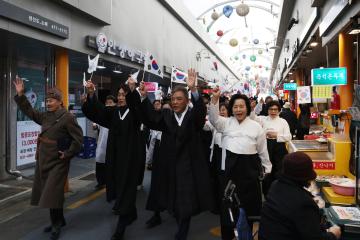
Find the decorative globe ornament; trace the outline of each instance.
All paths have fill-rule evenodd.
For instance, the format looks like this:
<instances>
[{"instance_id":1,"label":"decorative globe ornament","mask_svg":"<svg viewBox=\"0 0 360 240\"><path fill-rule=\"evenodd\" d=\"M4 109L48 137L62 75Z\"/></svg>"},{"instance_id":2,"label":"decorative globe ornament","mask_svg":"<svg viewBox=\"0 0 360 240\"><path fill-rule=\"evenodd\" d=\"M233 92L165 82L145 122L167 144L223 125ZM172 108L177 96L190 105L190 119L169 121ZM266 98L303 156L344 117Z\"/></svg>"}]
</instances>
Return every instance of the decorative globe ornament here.
<instances>
[{"instance_id":1,"label":"decorative globe ornament","mask_svg":"<svg viewBox=\"0 0 360 240\"><path fill-rule=\"evenodd\" d=\"M224 6L223 10L223 14L228 18L230 17L233 11L233 7L231 5L227 5L225 6Z\"/></svg>"},{"instance_id":2,"label":"decorative globe ornament","mask_svg":"<svg viewBox=\"0 0 360 240\"><path fill-rule=\"evenodd\" d=\"M248 40L248 39L245 35L242 39L242 40L245 44Z\"/></svg>"},{"instance_id":3,"label":"decorative globe ornament","mask_svg":"<svg viewBox=\"0 0 360 240\"><path fill-rule=\"evenodd\" d=\"M259 53L261 55L263 52L262 48L261 50L260 48L258 51L258 55Z\"/></svg>"},{"instance_id":4,"label":"decorative globe ornament","mask_svg":"<svg viewBox=\"0 0 360 240\"><path fill-rule=\"evenodd\" d=\"M262 67L262 65L260 65L257 67L261 69Z\"/></svg>"},{"instance_id":5,"label":"decorative globe ornament","mask_svg":"<svg viewBox=\"0 0 360 240\"><path fill-rule=\"evenodd\" d=\"M211 18L215 21L219 18L219 14L217 13L215 9L214 8L212 15L211 13Z\"/></svg>"},{"instance_id":6,"label":"decorative globe ornament","mask_svg":"<svg viewBox=\"0 0 360 240\"><path fill-rule=\"evenodd\" d=\"M237 39L234 38L229 41L230 46L235 47L239 44L238 43Z\"/></svg>"},{"instance_id":7,"label":"decorative globe ornament","mask_svg":"<svg viewBox=\"0 0 360 240\"><path fill-rule=\"evenodd\" d=\"M217 32L217 36L219 36L220 37L224 35L222 34L224 34L222 30L218 30Z\"/></svg>"},{"instance_id":8,"label":"decorative globe ornament","mask_svg":"<svg viewBox=\"0 0 360 240\"><path fill-rule=\"evenodd\" d=\"M248 71L252 68L250 66L246 66L245 70Z\"/></svg>"},{"instance_id":9,"label":"decorative globe ornament","mask_svg":"<svg viewBox=\"0 0 360 240\"><path fill-rule=\"evenodd\" d=\"M249 6L243 3L239 4L236 8L236 11L239 16L244 17L247 15L248 15L249 11Z\"/></svg>"},{"instance_id":10,"label":"decorative globe ornament","mask_svg":"<svg viewBox=\"0 0 360 240\"><path fill-rule=\"evenodd\" d=\"M235 60L239 60L239 57L237 56L234 57Z\"/></svg>"},{"instance_id":11,"label":"decorative globe ornament","mask_svg":"<svg viewBox=\"0 0 360 240\"><path fill-rule=\"evenodd\" d=\"M256 57L257 56L253 55L250 57L250 61L255 62L256 61Z\"/></svg>"},{"instance_id":12,"label":"decorative globe ornament","mask_svg":"<svg viewBox=\"0 0 360 240\"><path fill-rule=\"evenodd\" d=\"M246 55L244 53L242 56L243 59L246 59Z\"/></svg>"},{"instance_id":13,"label":"decorative globe ornament","mask_svg":"<svg viewBox=\"0 0 360 240\"><path fill-rule=\"evenodd\" d=\"M259 40L258 39L254 39L253 42L255 44L259 44Z\"/></svg>"}]
</instances>

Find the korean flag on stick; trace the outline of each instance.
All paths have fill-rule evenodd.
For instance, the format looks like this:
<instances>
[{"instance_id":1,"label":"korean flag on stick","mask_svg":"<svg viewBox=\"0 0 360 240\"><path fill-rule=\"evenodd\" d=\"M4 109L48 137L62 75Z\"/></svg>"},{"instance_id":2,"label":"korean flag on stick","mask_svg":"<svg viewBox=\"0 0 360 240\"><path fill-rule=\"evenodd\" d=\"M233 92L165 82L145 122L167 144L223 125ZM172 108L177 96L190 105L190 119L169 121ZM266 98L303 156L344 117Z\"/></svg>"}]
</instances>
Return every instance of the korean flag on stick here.
<instances>
[{"instance_id":1,"label":"korean flag on stick","mask_svg":"<svg viewBox=\"0 0 360 240\"><path fill-rule=\"evenodd\" d=\"M160 67L157 62L151 54L147 53L145 57L144 66L144 71L146 71L156 75L162 78L163 78L163 74L160 68Z\"/></svg>"},{"instance_id":2,"label":"korean flag on stick","mask_svg":"<svg viewBox=\"0 0 360 240\"><path fill-rule=\"evenodd\" d=\"M187 73L181 71L175 67L173 65L172 69L171 80L173 82L179 83L186 84L186 80L188 75L187 74Z\"/></svg>"}]
</instances>

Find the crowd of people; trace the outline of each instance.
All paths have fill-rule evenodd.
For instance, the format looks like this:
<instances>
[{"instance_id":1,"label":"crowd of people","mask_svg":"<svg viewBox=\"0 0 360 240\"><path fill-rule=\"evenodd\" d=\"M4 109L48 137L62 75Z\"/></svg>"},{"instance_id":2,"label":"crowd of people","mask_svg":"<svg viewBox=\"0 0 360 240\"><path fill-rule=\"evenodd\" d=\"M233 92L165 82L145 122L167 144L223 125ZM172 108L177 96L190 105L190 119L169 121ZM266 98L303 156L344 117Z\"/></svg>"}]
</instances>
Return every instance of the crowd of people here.
<instances>
[{"instance_id":1,"label":"crowd of people","mask_svg":"<svg viewBox=\"0 0 360 240\"><path fill-rule=\"evenodd\" d=\"M187 88L180 86L174 87L168 101L150 100L145 84L129 77L126 84L121 84L117 92L117 98L108 95L105 106L97 99L94 83L90 80L86 83L87 95L83 103L82 110L86 117L95 123L100 130L96 160L97 187L106 186L107 201L113 201L113 211L119 218L112 240L123 239L126 230L137 218L136 198L138 187L142 183L145 165L151 170L151 185L145 209L153 212L153 216L145 223L149 229L161 224L161 212L166 211L176 219L178 229L175 235L176 240L187 239L191 218L207 210L219 215L222 240L234 240L234 223L230 220L239 218L238 211L234 210L231 217L227 204L223 199L225 189L230 180L236 186L235 191L246 214L249 228L252 229L254 216L260 216L259 240L300 239L340 239L340 229L336 226L326 229L321 227L319 209L312 197L304 188L316 178L311 159L304 153L287 153L286 142L291 140L299 129L296 115L290 109L289 103L278 102L269 97L262 101L239 93L232 95L230 99L225 98L217 86L212 92L212 96L199 94L197 87L197 74L193 68L188 71ZM63 197L47 192L55 181L58 187L65 182L69 162L57 164L65 159L70 159L80 148L82 133L72 115L61 116L67 111L62 107L61 93L49 91L46 100L48 110L45 114L36 112L27 101L24 95L24 84L19 77L14 84L18 95L14 98L23 112L42 126L38 150L37 173L40 183L34 182L33 196L34 200L32 204L50 209L51 225L45 230L51 232L51 239L58 239L61 228L66 222L62 214ZM54 150L50 142L58 143L65 135L70 141L64 150ZM309 115L304 105L299 118L301 122ZM306 122L300 126L301 134L305 134L310 125ZM50 146L57 156L48 155L45 149ZM62 201L54 202L48 199L51 195ZM58 166L62 168L61 177L56 175ZM44 167L44 162L55 165ZM51 101L56 101L56 107L52 107Z\"/></svg>"}]
</instances>

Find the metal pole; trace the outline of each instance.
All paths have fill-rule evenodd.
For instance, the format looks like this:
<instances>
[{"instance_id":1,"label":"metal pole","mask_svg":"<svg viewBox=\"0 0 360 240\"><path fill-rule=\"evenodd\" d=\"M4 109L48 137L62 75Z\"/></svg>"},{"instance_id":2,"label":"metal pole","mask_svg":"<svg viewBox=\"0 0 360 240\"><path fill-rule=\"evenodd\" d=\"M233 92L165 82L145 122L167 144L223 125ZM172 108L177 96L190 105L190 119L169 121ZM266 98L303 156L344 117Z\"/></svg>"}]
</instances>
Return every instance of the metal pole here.
<instances>
[{"instance_id":1,"label":"metal pole","mask_svg":"<svg viewBox=\"0 0 360 240\"><path fill-rule=\"evenodd\" d=\"M326 58L327 68L329 68L329 58L328 49L328 45L326 45Z\"/></svg>"}]
</instances>

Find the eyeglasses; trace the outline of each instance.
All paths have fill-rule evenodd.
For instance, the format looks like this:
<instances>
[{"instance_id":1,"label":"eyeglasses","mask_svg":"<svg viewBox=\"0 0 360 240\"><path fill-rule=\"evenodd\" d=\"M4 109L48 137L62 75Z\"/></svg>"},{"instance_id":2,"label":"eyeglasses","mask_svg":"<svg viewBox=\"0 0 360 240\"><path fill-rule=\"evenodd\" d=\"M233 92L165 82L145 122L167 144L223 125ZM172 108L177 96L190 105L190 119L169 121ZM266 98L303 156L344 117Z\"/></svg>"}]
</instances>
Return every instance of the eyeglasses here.
<instances>
[{"instance_id":1,"label":"eyeglasses","mask_svg":"<svg viewBox=\"0 0 360 240\"><path fill-rule=\"evenodd\" d=\"M270 108L267 110L272 111L279 111L279 109L277 108Z\"/></svg>"}]
</instances>

